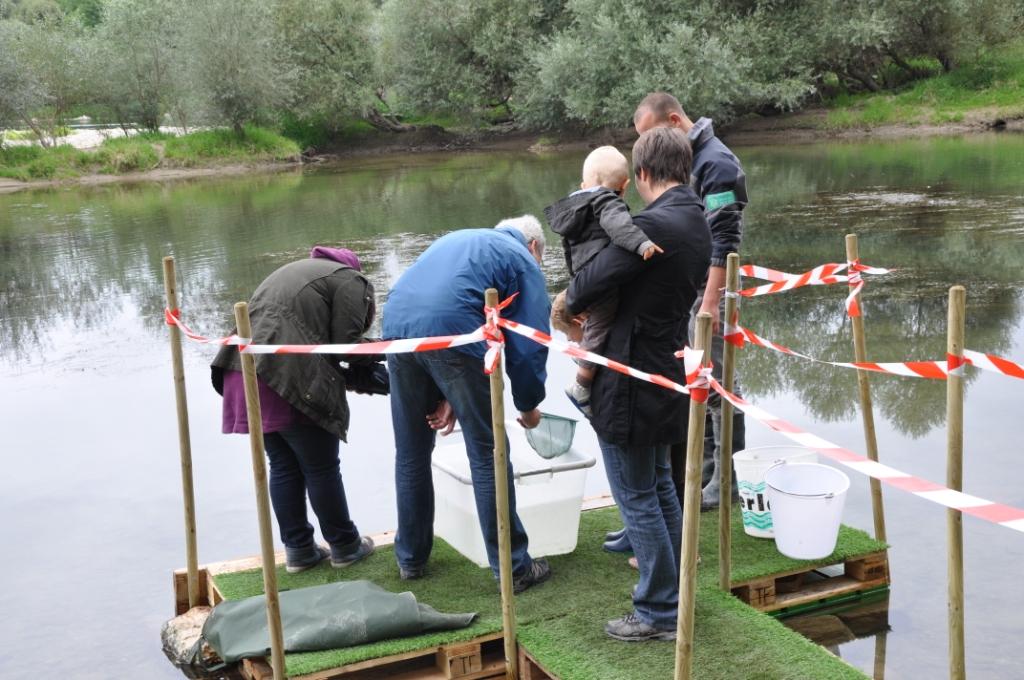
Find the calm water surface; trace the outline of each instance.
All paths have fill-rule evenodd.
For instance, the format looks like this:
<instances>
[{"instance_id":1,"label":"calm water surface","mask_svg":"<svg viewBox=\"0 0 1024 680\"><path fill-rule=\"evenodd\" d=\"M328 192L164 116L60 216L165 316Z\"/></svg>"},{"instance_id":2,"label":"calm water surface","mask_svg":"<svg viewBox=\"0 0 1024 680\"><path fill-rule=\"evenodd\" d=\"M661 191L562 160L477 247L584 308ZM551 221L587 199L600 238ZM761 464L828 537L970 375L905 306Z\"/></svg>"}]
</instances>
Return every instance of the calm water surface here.
<instances>
[{"instance_id":1,"label":"calm water surface","mask_svg":"<svg viewBox=\"0 0 1024 680\"><path fill-rule=\"evenodd\" d=\"M366 160L306 173L191 183L25 192L0 197L0 405L5 432L0 490L0 677L38 677L41 668L70 678L177 677L159 650L159 625L172 614L170 570L184 563L177 442L166 330L162 323L161 257L177 256L183 315L199 332L220 333L230 328L231 304L247 295L273 268L305 254L312 243L343 244L361 253L379 295L438 234L466 226L490 226L503 216L534 212L574 187L583 154L484 153ZM1024 278L1024 138L995 134L962 139L738 149L751 179L743 260L794 272L844 258L843 234L858 232L863 262L898 269L893 275L869 280L865 301L869 354L874 360L941 359L945 350L946 290L954 282L968 287L967 346L1024 360L1021 288ZM946 674L945 512L899 491L885 491L894 584L885 670L888 678L942 677ZM195 465L200 561L215 561L259 552L246 438L219 435L219 399L208 383L209 349L192 345L185 352ZM1024 558L1024 535L965 517L968 670L974 678L1022 677L1015 652L1024 631L1019 566ZM750 348L739 359L747 394L759 405L845 447L864 451L853 374ZM967 381L965 487L972 494L1024 508L1021 413L1024 383L971 370ZM872 375L881 458L895 467L935 481L945 480L944 383ZM365 533L394 527L393 448L387 400L355 396L350 444L343 447L342 465L355 519ZM824 359L849 360L853 353L841 290L820 288L745 302L744 323L767 338ZM547 411L573 415L560 389L574 372L567 359L551 355ZM865 478L855 477L844 521L870 531L870 505ZM866 638L840 647L843 658L870 672L874 663L874 641ZM567 282L556 248L550 248L545 267L552 292ZM784 444L778 435L750 422L748 445ZM588 493L607 490L600 466L589 476ZM592 431L583 427L581 444L594 447Z\"/></svg>"}]
</instances>

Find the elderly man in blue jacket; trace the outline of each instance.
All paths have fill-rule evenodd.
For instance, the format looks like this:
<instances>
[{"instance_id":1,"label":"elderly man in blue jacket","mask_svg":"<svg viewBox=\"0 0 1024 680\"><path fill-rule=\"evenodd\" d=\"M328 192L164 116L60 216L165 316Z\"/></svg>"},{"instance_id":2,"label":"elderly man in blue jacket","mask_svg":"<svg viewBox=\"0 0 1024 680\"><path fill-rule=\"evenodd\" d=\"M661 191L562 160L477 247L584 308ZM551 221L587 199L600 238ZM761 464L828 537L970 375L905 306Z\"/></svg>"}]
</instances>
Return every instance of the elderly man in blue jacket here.
<instances>
[{"instance_id":1,"label":"elderly man in blue jacket","mask_svg":"<svg viewBox=\"0 0 1024 680\"><path fill-rule=\"evenodd\" d=\"M436 430L451 426L453 414L462 428L469 458L479 520L491 568L498 575L498 544L493 463L494 438L490 413L489 380L483 371L484 346L483 342L445 350L389 356L392 416L396 447L395 471L398 518L395 552L402 580L423 577L433 542L434 496L431 466ZM502 300L518 293L513 303L501 313L506 317L548 333L550 304L540 266L545 245L543 229L534 217L525 216L505 220L492 229L466 229L453 232L435 241L400 278L390 292L383 311L383 335L389 339L470 333L484 323L484 291L494 287ZM506 333L505 367L511 383L513 399L524 428L536 427L541 417L537 407L545 395L547 349L522 337ZM509 496L514 589L517 593L548 579L551 571L545 559L533 560L528 553L528 537L517 514L510 466Z\"/></svg>"}]
</instances>

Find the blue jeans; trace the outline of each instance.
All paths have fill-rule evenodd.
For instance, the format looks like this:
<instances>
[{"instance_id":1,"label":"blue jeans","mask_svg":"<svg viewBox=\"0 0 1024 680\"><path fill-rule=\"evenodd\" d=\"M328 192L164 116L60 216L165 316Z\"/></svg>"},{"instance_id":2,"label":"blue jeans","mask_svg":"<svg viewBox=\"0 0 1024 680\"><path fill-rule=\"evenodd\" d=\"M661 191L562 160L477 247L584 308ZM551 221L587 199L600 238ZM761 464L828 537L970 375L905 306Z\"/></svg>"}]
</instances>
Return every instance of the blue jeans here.
<instances>
[{"instance_id":1,"label":"blue jeans","mask_svg":"<svg viewBox=\"0 0 1024 680\"><path fill-rule=\"evenodd\" d=\"M682 515L672 480L668 445L619 447L599 439L606 472L613 497L619 508L629 540L638 561L640 580L633 599L636 614L643 622L660 629L675 630L677 621Z\"/></svg>"},{"instance_id":2,"label":"blue jeans","mask_svg":"<svg viewBox=\"0 0 1024 680\"><path fill-rule=\"evenodd\" d=\"M308 555L314 544L314 531L307 519L306 494L318 519L323 537L335 550L350 545L361 537L350 517L339 467L339 439L334 434L314 425L299 425L286 430L264 434L264 446L270 462L269 490L282 541L288 553L298 558Z\"/></svg>"},{"instance_id":3,"label":"blue jeans","mask_svg":"<svg viewBox=\"0 0 1024 680\"><path fill-rule=\"evenodd\" d=\"M493 455L494 442L490 408L489 378L484 374L482 360L453 349L388 356L390 379L392 416L396 447L395 473L398 519L395 552L399 566L408 569L422 568L428 560L433 544L434 495L431 466L431 457L435 444L435 431L429 427L426 418L444 398L451 404L463 434L469 459L477 512L491 570L497 575L499 567ZM511 464L508 468L512 563L513 575L520 576L531 566L526 533L517 514Z\"/></svg>"}]
</instances>

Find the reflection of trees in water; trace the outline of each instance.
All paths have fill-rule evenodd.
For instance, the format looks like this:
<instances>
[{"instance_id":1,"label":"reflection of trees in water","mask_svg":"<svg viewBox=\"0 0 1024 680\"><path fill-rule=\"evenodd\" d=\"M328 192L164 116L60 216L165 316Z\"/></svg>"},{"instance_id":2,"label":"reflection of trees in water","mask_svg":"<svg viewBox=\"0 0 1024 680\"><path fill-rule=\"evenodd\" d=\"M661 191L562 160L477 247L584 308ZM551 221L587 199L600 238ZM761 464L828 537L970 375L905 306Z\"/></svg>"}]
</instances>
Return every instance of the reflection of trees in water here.
<instances>
[{"instance_id":1,"label":"reflection of trees in water","mask_svg":"<svg viewBox=\"0 0 1024 680\"><path fill-rule=\"evenodd\" d=\"M43 348L63 325L81 331L109 326L125 303L138 309L154 338L162 336L162 256L176 255L184 316L199 332L220 333L231 328L231 303L245 298L270 271L290 260L305 256L312 244L344 245L358 252L382 302L389 284L439 233L469 226L491 226L502 217L540 210L576 186L585 151L553 156L503 153L362 160L324 171L201 182L17 194L0 198L0 344L5 362L19 361ZM945 291L952 282L968 286L968 337L971 348L1004 352L1021 312L1012 288L1021 282L1023 216L1016 195L1024 170L1013 165L1024 144L978 154L978 144L821 146L742 152L749 175L753 201L748 210L743 260L795 272L844 257L843 233L859 232L864 262L901 269L885 279L869 279L865 303L870 358L879 360L940 359L945 355ZM852 349L842 308L843 290L818 288L744 302L744 322L768 338L823 359L850 360ZM744 383L752 396L784 391L796 394L816 416L829 420L854 415L855 378L852 372L822 367L750 348L741 355ZM921 435L942 418L942 383L872 376L876 404L901 431ZM544 266L552 293L566 285L566 274L557 238L551 233Z\"/></svg>"}]
</instances>

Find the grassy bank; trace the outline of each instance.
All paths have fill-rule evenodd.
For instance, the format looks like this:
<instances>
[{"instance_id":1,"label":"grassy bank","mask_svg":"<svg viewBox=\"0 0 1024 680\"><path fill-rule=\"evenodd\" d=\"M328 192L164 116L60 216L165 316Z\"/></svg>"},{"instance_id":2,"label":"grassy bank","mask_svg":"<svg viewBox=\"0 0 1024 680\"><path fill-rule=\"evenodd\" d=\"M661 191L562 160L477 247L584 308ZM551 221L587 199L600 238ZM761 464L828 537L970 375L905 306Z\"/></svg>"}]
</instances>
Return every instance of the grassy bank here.
<instances>
[{"instance_id":1,"label":"grassy bank","mask_svg":"<svg viewBox=\"0 0 1024 680\"><path fill-rule=\"evenodd\" d=\"M913 82L899 91L856 95L840 95L828 103L828 113L822 125L831 131L897 125L943 125L965 123L981 123L1024 118L1024 39L1019 39L991 50L974 61L962 63L953 71Z\"/></svg>"},{"instance_id":2,"label":"grassy bank","mask_svg":"<svg viewBox=\"0 0 1024 680\"><path fill-rule=\"evenodd\" d=\"M67 145L45 148L38 146L11 146L0 149L0 176L22 181L71 179L91 174L120 174L170 168L188 168L243 163L258 163L293 159L301 152L297 143L270 130L248 125L241 136L227 129L206 130L180 136L157 133L142 133L132 137L105 140L97 149L79 150Z\"/></svg>"}]
</instances>

